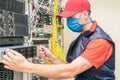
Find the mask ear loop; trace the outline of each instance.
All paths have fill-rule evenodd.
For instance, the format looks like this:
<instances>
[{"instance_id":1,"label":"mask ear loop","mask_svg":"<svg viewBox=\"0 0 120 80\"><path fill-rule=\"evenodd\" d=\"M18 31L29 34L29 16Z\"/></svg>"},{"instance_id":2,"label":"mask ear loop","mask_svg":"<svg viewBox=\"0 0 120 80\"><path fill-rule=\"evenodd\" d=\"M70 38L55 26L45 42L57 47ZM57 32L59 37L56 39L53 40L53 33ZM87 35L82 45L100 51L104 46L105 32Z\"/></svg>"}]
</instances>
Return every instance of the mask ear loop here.
<instances>
[{"instance_id":1,"label":"mask ear loop","mask_svg":"<svg viewBox=\"0 0 120 80\"><path fill-rule=\"evenodd\" d=\"M90 17L90 21L89 21L84 24L81 25L86 25L92 22L92 18ZM82 11L78 19L78 23L81 24L79 21L80 17L81 17L83 13ZM88 14L90 15L91 13L91 12L90 10Z\"/></svg>"},{"instance_id":2,"label":"mask ear loop","mask_svg":"<svg viewBox=\"0 0 120 80\"><path fill-rule=\"evenodd\" d=\"M78 19L78 23L81 24L79 21L80 17L82 16L83 12L80 13L82 14L80 14ZM83 25L84 25L84 24L83 23Z\"/></svg>"},{"instance_id":3,"label":"mask ear loop","mask_svg":"<svg viewBox=\"0 0 120 80\"><path fill-rule=\"evenodd\" d=\"M92 11L90 11L88 12L89 16L91 15ZM93 20L91 16L90 19L91 23Z\"/></svg>"},{"instance_id":4,"label":"mask ear loop","mask_svg":"<svg viewBox=\"0 0 120 80\"><path fill-rule=\"evenodd\" d=\"M92 22L92 18L90 18L90 21L85 23L84 25L86 25Z\"/></svg>"}]
</instances>

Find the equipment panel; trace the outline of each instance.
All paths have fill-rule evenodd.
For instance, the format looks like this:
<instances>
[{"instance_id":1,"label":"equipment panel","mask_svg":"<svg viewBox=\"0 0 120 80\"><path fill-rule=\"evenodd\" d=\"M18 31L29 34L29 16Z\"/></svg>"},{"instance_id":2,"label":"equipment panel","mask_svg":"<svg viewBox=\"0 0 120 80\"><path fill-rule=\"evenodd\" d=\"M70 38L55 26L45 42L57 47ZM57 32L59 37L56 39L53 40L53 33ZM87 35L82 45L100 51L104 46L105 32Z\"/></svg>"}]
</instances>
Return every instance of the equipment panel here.
<instances>
[{"instance_id":1,"label":"equipment panel","mask_svg":"<svg viewBox=\"0 0 120 80\"><path fill-rule=\"evenodd\" d=\"M0 47L0 62L2 62L2 56L4 55L7 50L12 49L19 52L20 53L27 58L31 58L36 56L37 54L37 47L35 46L14 46L10 47L6 46L8 47Z\"/></svg>"}]
</instances>

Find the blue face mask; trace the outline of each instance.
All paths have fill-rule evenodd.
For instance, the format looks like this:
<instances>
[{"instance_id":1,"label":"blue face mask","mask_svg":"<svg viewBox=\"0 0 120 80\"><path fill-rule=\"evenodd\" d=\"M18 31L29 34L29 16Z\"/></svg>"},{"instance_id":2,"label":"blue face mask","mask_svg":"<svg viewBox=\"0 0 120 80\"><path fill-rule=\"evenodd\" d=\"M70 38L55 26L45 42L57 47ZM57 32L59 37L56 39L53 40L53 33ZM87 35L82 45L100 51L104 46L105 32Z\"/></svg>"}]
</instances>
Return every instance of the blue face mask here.
<instances>
[{"instance_id":1,"label":"blue face mask","mask_svg":"<svg viewBox=\"0 0 120 80\"><path fill-rule=\"evenodd\" d=\"M78 18L68 18L67 21L67 25L70 30L74 32L81 32L84 26L84 24L81 24L78 22Z\"/></svg>"},{"instance_id":2,"label":"blue face mask","mask_svg":"<svg viewBox=\"0 0 120 80\"><path fill-rule=\"evenodd\" d=\"M68 18L67 21L67 25L70 30L74 32L81 32L83 28L86 24L90 23L91 21L84 24L82 24L78 22L80 20L77 18ZM79 18L80 18L82 14L81 14Z\"/></svg>"}]
</instances>

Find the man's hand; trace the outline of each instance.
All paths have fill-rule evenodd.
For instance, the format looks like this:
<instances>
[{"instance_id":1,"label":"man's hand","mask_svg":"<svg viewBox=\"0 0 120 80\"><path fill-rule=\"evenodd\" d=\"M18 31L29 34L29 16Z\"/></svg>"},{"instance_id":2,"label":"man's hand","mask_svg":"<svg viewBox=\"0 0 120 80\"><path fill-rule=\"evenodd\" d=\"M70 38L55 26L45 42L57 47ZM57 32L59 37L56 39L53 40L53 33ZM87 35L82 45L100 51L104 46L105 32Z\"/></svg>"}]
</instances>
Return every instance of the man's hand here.
<instances>
[{"instance_id":1,"label":"man's hand","mask_svg":"<svg viewBox=\"0 0 120 80\"><path fill-rule=\"evenodd\" d=\"M28 65L26 64L30 64L29 63L23 55L13 50L10 50L6 52L6 53L3 57L3 63L5 68L8 69L13 70L19 72L23 72L25 67Z\"/></svg>"},{"instance_id":2,"label":"man's hand","mask_svg":"<svg viewBox=\"0 0 120 80\"><path fill-rule=\"evenodd\" d=\"M40 45L38 49L39 51L39 56L47 60L52 62L52 58L55 56L49 51L49 49L41 45Z\"/></svg>"},{"instance_id":3,"label":"man's hand","mask_svg":"<svg viewBox=\"0 0 120 80\"><path fill-rule=\"evenodd\" d=\"M39 51L39 56L55 64L66 64L66 62L62 61L52 54L49 50L49 49L41 45L40 45L38 49Z\"/></svg>"}]
</instances>

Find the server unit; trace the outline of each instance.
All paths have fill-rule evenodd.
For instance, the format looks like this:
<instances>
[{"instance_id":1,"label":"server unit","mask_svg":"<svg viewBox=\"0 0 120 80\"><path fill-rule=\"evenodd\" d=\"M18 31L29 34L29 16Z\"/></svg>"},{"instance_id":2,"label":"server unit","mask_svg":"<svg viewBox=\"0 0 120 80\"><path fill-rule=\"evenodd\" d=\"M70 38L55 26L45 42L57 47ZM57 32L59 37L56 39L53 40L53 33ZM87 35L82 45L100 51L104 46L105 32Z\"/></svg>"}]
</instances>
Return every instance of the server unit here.
<instances>
[{"instance_id":1,"label":"server unit","mask_svg":"<svg viewBox=\"0 0 120 80\"><path fill-rule=\"evenodd\" d=\"M3 64L1 62L0 64L0 80L14 80L14 72L9 70L5 69Z\"/></svg>"},{"instance_id":2,"label":"server unit","mask_svg":"<svg viewBox=\"0 0 120 80\"><path fill-rule=\"evenodd\" d=\"M7 10L8 8L7 9L8 5L8 0L0 0L0 9Z\"/></svg>"},{"instance_id":3,"label":"server unit","mask_svg":"<svg viewBox=\"0 0 120 80\"><path fill-rule=\"evenodd\" d=\"M0 62L2 62L2 57L8 49L12 49L19 52L20 53L27 58L31 58L36 56L37 54L37 47L35 46L7 46L5 47L0 47Z\"/></svg>"},{"instance_id":4,"label":"server unit","mask_svg":"<svg viewBox=\"0 0 120 80\"><path fill-rule=\"evenodd\" d=\"M6 49L10 49L8 48L15 50L19 52L27 58L30 58L36 56L36 46L26 46L22 45L24 44L24 37L27 36L28 36L28 25L27 21L28 21L27 15L25 15L25 2L24 4L23 0L0 0L0 80L24 80L24 73L20 73L5 69L3 64L2 63L2 59L3 61L2 57L5 53ZM25 78L28 80L30 79Z\"/></svg>"},{"instance_id":5,"label":"server unit","mask_svg":"<svg viewBox=\"0 0 120 80\"><path fill-rule=\"evenodd\" d=\"M28 78L24 79L24 73L15 72L4 68L4 66L1 62L0 64L0 80L30 80ZM28 75L29 74L25 75L28 76Z\"/></svg>"},{"instance_id":6,"label":"server unit","mask_svg":"<svg viewBox=\"0 0 120 80\"><path fill-rule=\"evenodd\" d=\"M35 57L36 57L37 53L37 47L35 46L13 46L9 47L11 46L8 46L4 47L0 47L0 80L34 80L29 77L29 78L26 76L30 76L30 74L23 75L26 73L23 73L16 72L9 70L5 69L3 64L2 63L2 59L3 61L2 56L5 54L6 50L11 49L18 51L20 53L28 59ZM25 75L26 77L26 79L24 79L24 77ZM32 63L32 60L31 61Z\"/></svg>"},{"instance_id":7,"label":"server unit","mask_svg":"<svg viewBox=\"0 0 120 80\"><path fill-rule=\"evenodd\" d=\"M22 14L8 11L2 10L0 10L0 36L28 36L28 28L27 15Z\"/></svg>"},{"instance_id":8,"label":"server unit","mask_svg":"<svg viewBox=\"0 0 120 80\"><path fill-rule=\"evenodd\" d=\"M0 37L0 49L1 47L12 46L23 45L24 41L24 37L22 36L2 36L4 37Z\"/></svg>"},{"instance_id":9,"label":"server unit","mask_svg":"<svg viewBox=\"0 0 120 80\"><path fill-rule=\"evenodd\" d=\"M25 4L23 0L0 0L0 36L28 36L28 21L27 23L28 19L26 14L25 16Z\"/></svg>"},{"instance_id":10,"label":"server unit","mask_svg":"<svg viewBox=\"0 0 120 80\"><path fill-rule=\"evenodd\" d=\"M19 45L23 45L24 43L24 36L28 36L28 25L27 20L28 22L27 17L27 15L23 14L10 11L2 10L0 8L0 47L2 46L6 46L10 45L8 46Z\"/></svg>"},{"instance_id":11,"label":"server unit","mask_svg":"<svg viewBox=\"0 0 120 80\"><path fill-rule=\"evenodd\" d=\"M25 12L25 4L23 0L0 0L0 9L10 11L24 14Z\"/></svg>"},{"instance_id":12,"label":"server unit","mask_svg":"<svg viewBox=\"0 0 120 80\"><path fill-rule=\"evenodd\" d=\"M24 15L25 11L25 5L24 0L15 0L15 10L14 11L18 13L23 13Z\"/></svg>"}]
</instances>

